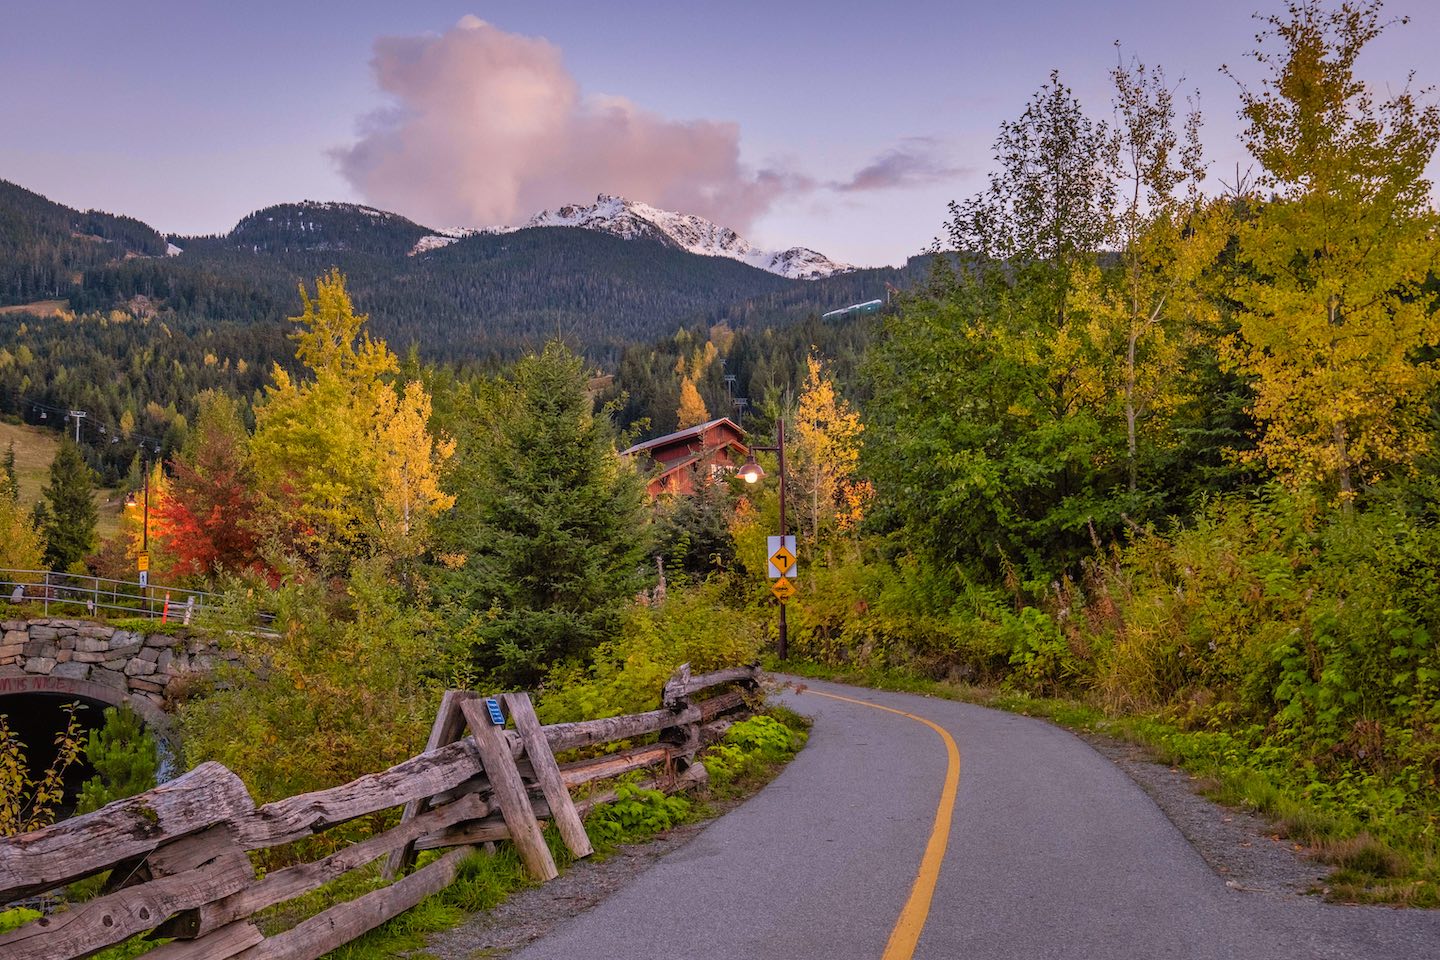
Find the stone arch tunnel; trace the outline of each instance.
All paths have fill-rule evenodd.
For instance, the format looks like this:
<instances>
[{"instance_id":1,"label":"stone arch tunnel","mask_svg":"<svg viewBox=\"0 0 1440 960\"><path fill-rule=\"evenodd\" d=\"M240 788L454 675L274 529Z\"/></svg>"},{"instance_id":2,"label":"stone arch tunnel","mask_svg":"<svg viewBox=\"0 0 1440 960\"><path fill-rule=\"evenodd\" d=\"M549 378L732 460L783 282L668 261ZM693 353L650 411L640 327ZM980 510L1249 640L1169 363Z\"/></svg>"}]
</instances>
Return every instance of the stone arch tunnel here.
<instances>
[{"instance_id":1,"label":"stone arch tunnel","mask_svg":"<svg viewBox=\"0 0 1440 960\"><path fill-rule=\"evenodd\" d=\"M104 707L128 704L171 753L177 747L165 705L175 686L235 655L221 652L216 644L183 628L170 632L143 633L85 621L51 619L4 622L0 646L0 714L25 748L31 775L39 776L55 759L54 737L68 724L67 704L78 702L80 724L87 731L102 724ZM66 776L67 794L71 796L94 771L81 761Z\"/></svg>"}]
</instances>

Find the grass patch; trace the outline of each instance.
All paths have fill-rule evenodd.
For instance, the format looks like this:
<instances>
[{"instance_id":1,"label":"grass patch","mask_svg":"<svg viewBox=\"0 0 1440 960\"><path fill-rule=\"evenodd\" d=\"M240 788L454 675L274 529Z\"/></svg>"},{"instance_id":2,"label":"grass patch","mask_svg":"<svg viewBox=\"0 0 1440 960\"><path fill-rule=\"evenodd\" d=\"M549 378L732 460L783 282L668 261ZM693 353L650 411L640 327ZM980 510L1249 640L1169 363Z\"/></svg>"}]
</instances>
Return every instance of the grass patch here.
<instances>
[{"instance_id":1,"label":"grass patch","mask_svg":"<svg viewBox=\"0 0 1440 960\"><path fill-rule=\"evenodd\" d=\"M52 430L34 426L0 421L0 458L4 455L10 444L14 444L16 459L16 472L20 490L20 502L28 508L41 499L43 487L49 482L49 470L60 444L61 435ZM97 538L101 540L111 537L119 530L123 508L123 499L116 488L98 488L94 497L97 509Z\"/></svg>"},{"instance_id":2,"label":"grass patch","mask_svg":"<svg viewBox=\"0 0 1440 960\"><path fill-rule=\"evenodd\" d=\"M807 662L788 662L767 667L796 675L968 702L1049 720L1067 728L1100 734L1142 746L1159 762L1182 768L1202 781L1202 792L1216 802L1257 813L1271 822L1277 833L1309 848L1311 855L1338 868L1330 879L1329 896L1337 901L1416 906L1440 906L1440 809L1417 809L1397 799L1403 791L1379 777L1346 776L1334 782L1325 780L1300 752L1263 741L1260 731L1188 731L1163 718L1147 715L1111 716L1085 702L935 680L901 669L838 669Z\"/></svg>"},{"instance_id":3,"label":"grass patch","mask_svg":"<svg viewBox=\"0 0 1440 960\"><path fill-rule=\"evenodd\" d=\"M0 315L29 315L39 317L52 317L57 315L68 308L69 304L68 300L42 300L28 303L0 307Z\"/></svg>"}]
</instances>

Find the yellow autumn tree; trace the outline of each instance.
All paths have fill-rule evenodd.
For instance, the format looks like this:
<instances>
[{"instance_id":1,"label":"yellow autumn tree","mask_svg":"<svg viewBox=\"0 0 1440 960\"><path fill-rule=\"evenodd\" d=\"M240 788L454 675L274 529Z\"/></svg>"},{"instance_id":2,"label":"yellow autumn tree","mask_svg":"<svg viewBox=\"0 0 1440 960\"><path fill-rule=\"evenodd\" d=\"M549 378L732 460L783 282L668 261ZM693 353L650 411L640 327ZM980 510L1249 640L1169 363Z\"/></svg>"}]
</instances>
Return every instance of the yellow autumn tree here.
<instances>
[{"instance_id":1,"label":"yellow autumn tree","mask_svg":"<svg viewBox=\"0 0 1440 960\"><path fill-rule=\"evenodd\" d=\"M707 422L710 418L708 411L695 383L688 375L682 379L677 413L678 427L681 430Z\"/></svg>"},{"instance_id":2,"label":"yellow autumn tree","mask_svg":"<svg viewBox=\"0 0 1440 960\"><path fill-rule=\"evenodd\" d=\"M1424 172L1440 141L1440 107L1422 102L1407 86L1378 104L1370 86L1355 75L1353 66L1362 49L1386 30L1378 1L1346 3L1331 10L1296 0L1283 16L1271 16L1260 43L1278 42L1282 49L1254 54L1271 71L1260 90L1242 90L1247 146L1264 168L1261 184L1272 196L1239 230L1239 260L1245 269L1235 295L1242 308L1232 358L1257 379L1253 412L1264 428L1256 454L1294 485L1322 484L1335 491L1347 510L1360 486L1410 464L1427 443L1424 424L1436 371L1432 362L1416 362L1416 351L1440 341L1440 320L1422 287L1437 264L1436 221Z\"/></svg>"},{"instance_id":3,"label":"yellow autumn tree","mask_svg":"<svg viewBox=\"0 0 1440 960\"><path fill-rule=\"evenodd\" d=\"M42 570L43 566L44 542L34 522L32 511L8 496L0 496L0 566L12 570Z\"/></svg>"},{"instance_id":4,"label":"yellow autumn tree","mask_svg":"<svg viewBox=\"0 0 1440 960\"><path fill-rule=\"evenodd\" d=\"M416 556L425 548L430 520L454 502L439 490L439 474L454 446L429 434L430 396L416 381L396 387L390 381L399 369L398 359L383 341L372 339L365 330L367 316L356 313L338 270L318 279L313 297L302 287L303 314L292 319L302 328L291 337L298 343L297 354L314 379L295 379L277 364L263 404L258 407L250 454L259 493L265 548L326 570L341 570L358 556L376 553L396 562Z\"/></svg>"},{"instance_id":5,"label":"yellow autumn tree","mask_svg":"<svg viewBox=\"0 0 1440 960\"><path fill-rule=\"evenodd\" d=\"M410 381L400 392L388 391L373 412L377 467L380 483L376 505L376 517L379 536L388 554L395 558L411 559L420 555L428 542L429 525L432 518L453 506L456 498L440 489L439 467L455 453L454 440L432 437L428 428L431 412L431 398L420 382Z\"/></svg>"},{"instance_id":6,"label":"yellow autumn tree","mask_svg":"<svg viewBox=\"0 0 1440 960\"><path fill-rule=\"evenodd\" d=\"M796 412L796 474L808 502L806 509L812 542L819 541L823 525L833 522L843 529L853 529L862 517L868 497L868 485L855 477L864 425L845 399L838 395L821 359L813 351L807 358L807 374Z\"/></svg>"}]
</instances>

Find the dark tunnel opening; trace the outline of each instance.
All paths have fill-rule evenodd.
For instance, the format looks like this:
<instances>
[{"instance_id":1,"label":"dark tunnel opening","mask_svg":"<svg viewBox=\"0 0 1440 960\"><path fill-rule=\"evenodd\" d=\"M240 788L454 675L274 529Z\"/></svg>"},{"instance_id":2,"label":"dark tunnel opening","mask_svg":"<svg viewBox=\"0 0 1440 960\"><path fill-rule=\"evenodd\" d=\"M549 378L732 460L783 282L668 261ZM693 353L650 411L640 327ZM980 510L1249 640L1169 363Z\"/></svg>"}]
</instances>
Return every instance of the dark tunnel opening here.
<instances>
[{"instance_id":1,"label":"dark tunnel opening","mask_svg":"<svg viewBox=\"0 0 1440 960\"><path fill-rule=\"evenodd\" d=\"M37 781L55 761L58 751L56 739L69 723L68 704L79 703L75 715L80 727L82 743L88 739L89 731L104 725L103 711L109 704L92 699L56 693L26 692L0 695L0 711L14 736L22 743L30 778ZM95 770L86 759L82 750L80 758L67 769L64 776L64 798L56 813L56 820L72 815L82 783L95 775Z\"/></svg>"}]
</instances>

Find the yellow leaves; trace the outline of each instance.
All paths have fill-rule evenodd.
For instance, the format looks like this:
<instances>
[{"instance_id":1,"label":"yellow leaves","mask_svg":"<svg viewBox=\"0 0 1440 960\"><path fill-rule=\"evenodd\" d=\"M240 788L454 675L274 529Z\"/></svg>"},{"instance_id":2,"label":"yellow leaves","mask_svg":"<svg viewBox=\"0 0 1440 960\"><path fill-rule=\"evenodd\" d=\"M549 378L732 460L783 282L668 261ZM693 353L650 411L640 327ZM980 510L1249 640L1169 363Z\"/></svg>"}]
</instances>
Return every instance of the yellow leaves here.
<instances>
[{"instance_id":1,"label":"yellow leaves","mask_svg":"<svg viewBox=\"0 0 1440 960\"><path fill-rule=\"evenodd\" d=\"M1425 445L1426 395L1434 383L1434 367L1410 359L1418 349L1440 342L1440 319L1430 312L1422 286L1437 265L1436 218L1424 172L1440 141L1440 107L1425 103L1407 86L1380 102L1352 70L1361 49L1384 32L1375 2L1326 11L1293 5L1287 16L1268 17L1270 28L1261 38L1280 41L1281 49L1255 57L1272 73L1261 91L1242 90L1248 148L1265 165L1260 183L1273 195L1237 230L1243 275L1238 287L1240 338L1232 357L1257 380L1253 413L1265 428L1257 453L1294 487L1319 484L1337 491L1342 501L1353 499L1356 484L1408 466Z\"/></svg>"},{"instance_id":2,"label":"yellow leaves","mask_svg":"<svg viewBox=\"0 0 1440 960\"><path fill-rule=\"evenodd\" d=\"M25 747L7 725L4 716L0 714L0 836L11 836L41 828L53 822L57 808L64 796L64 777L67 770L78 760L86 741L77 713L81 705L77 702L64 706L68 714L67 726L54 737L55 759L36 779L32 779L25 754Z\"/></svg>"},{"instance_id":3,"label":"yellow leaves","mask_svg":"<svg viewBox=\"0 0 1440 960\"><path fill-rule=\"evenodd\" d=\"M256 410L256 431L251 443L253 465L271 525L297 538L306 548L340 559L352 555L362 541L374 541L391 560L418 556L426 547L430 520L453 505L455 499L440 488L440 472L456 450L453 441L430 435L431 399L421 382L392 385L385 378L400 366L384 341L372 340L363 329L366 317L355 314L338 271L318 280L315 299L302 292L306 311L297 320L307 327L297 335L297 356L316 372L314 381L297 382L276 364L265 403Z\"/></svg>"},{"instance_id":4,"label":"yellow leaves","mask_svg":"<svg viewBox=\"0 0 1440 960\"><path fill-rule=\"evenodd\" d=\"M875 495L875 490L871 481L867 479L852 480L848 479L840 483L840 505L835 515L838 528L847 534L856 532Z\"/></svg>"},{"instance_id":5,"label":"yellow leaves","mask_svg":"<svg viewBox=\"0 0 1440 960\"><path fill-rule=\"evenodd\" d=\"M677 416L679 429L684 429L707 422L710 418L708 411L694 381L687 376L682 379Z\"/></svg>"},{"instance_id":6,"label":"yellow leaves","mask_svg":"<svg viewBox=\"0 0 1440 960\"><path fill-rule=\"evenodd\" d=\"M1240 367L1256 377L1255 417L1265 425L1256 454L1294 486L1330 484L1344 500L1353 497L1354 487L1409 463L1425 448L1425 398L1436 379L1432 364L1413 362L1413 351L1440 340L1440 320L1428 310L1419 288L1435 264L1435 252L1427 241L1434 215L1398 210L1385 228L1377 226L1375 210L1349 208L1337 198L1309 197L1267 205L1240 233L1240 253L1253 275L1238 287L1240 337L1229 354Z\"/></svg>"},{"instance_id":7,"label":"yellow leaves","mask_svg":"<svg viewBox=\"0 0 1440 960\"><path fill-rule=\"evenodd\" d=\"M424 548L426 530L431 519L454 505L455 498L440 488L440 471L457 449L454 441L447 438L433 438L427 429L431 413L431 399L421 383L412 381L398 394L387 388L374 409L374 450L379 483L376 504L377 523L381 538L392 556L417 556Z\"/></svg>"},{"instance_id":8,"label":"yellow leaves","mask_svg":"<svg viewBox=\"0 0 1440 960\"><path fill-rule=\"evenodd\" d=\"M858 464L864 423L843 397L838 396L821 360L812 352L807 358L807 376L799 399L796 421L798 476L808 493L812 538L818 538L823 513L829 512L842 529L853 530L863 516L868 500L859 487L850 488L851 478Z\"/></svg>"},{"instance_id":9,"label":"yellow leaves","mask_svg":"<svg viewBox=\"0 0 1440 960\"><path fill-rule=\"evenodd\" d=\"M384 374L398 372L398 359L382 341L373 341L364 329L368 316L354 313L353 305L345 288L345 279L338 269L332 269L330 273L316 280L316 295L312 298L303 284L299 287L304 310L301 315L290 319L304 328L290 336L298 343L296 355L307 367L318 374L327 371L357 382L371 381Z\"/></svg>"}]
</instances>

